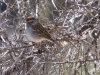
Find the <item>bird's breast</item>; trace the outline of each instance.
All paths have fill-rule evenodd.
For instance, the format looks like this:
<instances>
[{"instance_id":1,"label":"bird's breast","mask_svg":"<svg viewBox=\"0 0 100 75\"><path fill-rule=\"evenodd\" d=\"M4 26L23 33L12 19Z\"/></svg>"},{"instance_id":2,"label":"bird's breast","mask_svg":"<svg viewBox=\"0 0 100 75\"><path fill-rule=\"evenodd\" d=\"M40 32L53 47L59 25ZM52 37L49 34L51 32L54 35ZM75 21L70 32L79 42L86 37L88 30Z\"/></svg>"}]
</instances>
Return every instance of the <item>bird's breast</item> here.
<instances>
[{"instance_id":1,"label":"bird's breast","mask_svg":"<svg viewBox=\"0 0 100 75\"><path fill-rule=\"evenodd\" d=\"M36 42L37 43L42 41L46 38L44 38L38 35L33 31L31 27L27 27L26 29L26 33L29 40L30 41Z\"/></svg>"}]
</instances>

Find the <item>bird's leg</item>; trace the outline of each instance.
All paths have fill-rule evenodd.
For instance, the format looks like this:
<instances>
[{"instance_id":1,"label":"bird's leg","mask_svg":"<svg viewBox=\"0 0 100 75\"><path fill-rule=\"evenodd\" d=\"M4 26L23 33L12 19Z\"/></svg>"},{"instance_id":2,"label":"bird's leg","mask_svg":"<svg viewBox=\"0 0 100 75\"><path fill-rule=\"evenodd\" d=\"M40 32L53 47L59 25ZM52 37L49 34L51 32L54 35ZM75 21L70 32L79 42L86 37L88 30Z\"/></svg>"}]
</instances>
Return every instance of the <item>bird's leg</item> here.
<instances>
[{"instance_id":1,"label":"bird's leg","mask_svg":"<svg viewBox=\"0 0 100 75\"><path fill-rule=\"evenodd\" d=\"M39 42L38 45L38 52L40 53L45 52L45 47L44 49L43 43Z\"/></svg>"},{"instance_id":2,"label":"bird's leg","mask_svg":"<svg viewBox=\"0 0 100 75\"><path fill-rule=\"evenodd\" d=\"M45 51L45 49L41 42L35 43L36 42L32 42L32 45L36 48L38 49L38 53L46 52Z\"/></svg>"}]
</instances>

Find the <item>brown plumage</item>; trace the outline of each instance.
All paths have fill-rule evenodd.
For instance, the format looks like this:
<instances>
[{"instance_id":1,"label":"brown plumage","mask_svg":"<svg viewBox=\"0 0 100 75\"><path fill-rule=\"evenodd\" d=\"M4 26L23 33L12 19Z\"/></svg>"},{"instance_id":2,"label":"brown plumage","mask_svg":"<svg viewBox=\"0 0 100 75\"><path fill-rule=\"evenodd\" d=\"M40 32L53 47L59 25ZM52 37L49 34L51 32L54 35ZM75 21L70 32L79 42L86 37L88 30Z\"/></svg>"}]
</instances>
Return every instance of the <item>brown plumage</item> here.
<instances>
[{"instance_id":1,"label":"brown plumage","mask_svg":"<svg viewBox=\"0 0 100 75\"><path fill-rule=\"evenodd\" d=\"M46 40L53 42L55 41L52 39L50 35L46 30L36 19L32 17L28 17L26 21L27 23L27 28L30 27L32 28L32 31L35 36L42 38L46 38ZM35 39L36 39L36 38L35 37Z\"/></svg>"},{"instance_id":2,"label":"brown plumage","mask_svg":"<svg viewBox=\"0 0 100 75\"><path fill-rule=\"evenodd\" d=\"M36 23L38 24L33 27L32 28L35 33L40 36L42 36L53 41L54 41L51 37L50 35L40 23Z\"/></svg>"}]
</instances>

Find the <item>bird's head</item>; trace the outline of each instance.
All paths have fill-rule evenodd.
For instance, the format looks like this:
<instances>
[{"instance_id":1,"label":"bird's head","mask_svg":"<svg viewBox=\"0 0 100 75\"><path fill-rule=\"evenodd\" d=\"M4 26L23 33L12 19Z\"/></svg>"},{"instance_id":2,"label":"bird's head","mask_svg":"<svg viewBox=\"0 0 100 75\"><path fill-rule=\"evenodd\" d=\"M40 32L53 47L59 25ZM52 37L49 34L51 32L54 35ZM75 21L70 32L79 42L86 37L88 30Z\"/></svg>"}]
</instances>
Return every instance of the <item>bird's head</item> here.
<instances>
[{"instance_id":1,"label":"bird's head","mask_svg":"<svg viewBox=\"0 0 100 75\"><path fill-rule=\"evenodd\" d=\"M26 22L33 22L37 20L33 17L31 16L30 16L26 19Z\"/></svg>"},{"instance_id":2,"label":"bird's head","mask_svg":"<svg viewBox=\"0 0 100 75\"><path fill-rule=\"evenodd\" d=\"M33 18L35 17L29 16L26 20L27 26L33 26L37 24L38 23L37 19Z\"/></svg>"}]
</instances>

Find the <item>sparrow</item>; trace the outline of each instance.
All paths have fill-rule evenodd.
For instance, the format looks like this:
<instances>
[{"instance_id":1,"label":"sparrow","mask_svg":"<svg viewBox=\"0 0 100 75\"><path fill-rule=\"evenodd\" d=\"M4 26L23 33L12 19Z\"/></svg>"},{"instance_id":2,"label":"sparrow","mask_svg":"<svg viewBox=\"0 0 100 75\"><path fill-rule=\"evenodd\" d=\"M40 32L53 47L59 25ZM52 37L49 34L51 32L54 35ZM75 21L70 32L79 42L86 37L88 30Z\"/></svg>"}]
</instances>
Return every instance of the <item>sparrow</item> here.
<instances>
[{"instance_id":1,"label":"sparrow","mask_svg":"<svg viewBox=\"0 0 100 75\"><path fill-rule=\"evenodd\" d=\"M53 43L54 41L51 37L50 35L46 30L38 21L38 20L33 17L32 18L31 16L27 18L26 21L26 28L25 28L27 36L28 36L29 40L33 42L38 43L43 42L41 41L46 40Z\"/></svg>"}]
</instances>

